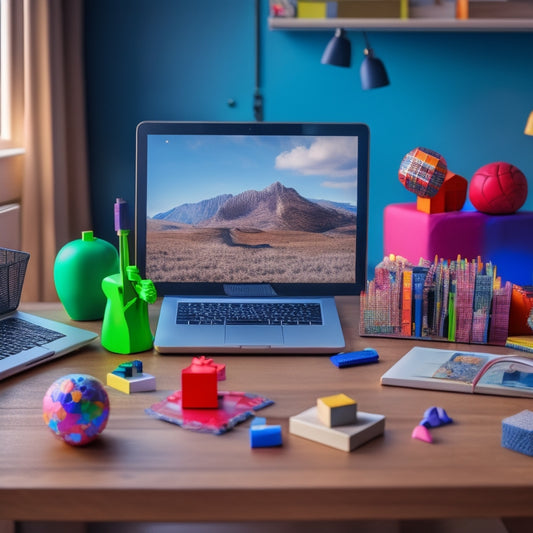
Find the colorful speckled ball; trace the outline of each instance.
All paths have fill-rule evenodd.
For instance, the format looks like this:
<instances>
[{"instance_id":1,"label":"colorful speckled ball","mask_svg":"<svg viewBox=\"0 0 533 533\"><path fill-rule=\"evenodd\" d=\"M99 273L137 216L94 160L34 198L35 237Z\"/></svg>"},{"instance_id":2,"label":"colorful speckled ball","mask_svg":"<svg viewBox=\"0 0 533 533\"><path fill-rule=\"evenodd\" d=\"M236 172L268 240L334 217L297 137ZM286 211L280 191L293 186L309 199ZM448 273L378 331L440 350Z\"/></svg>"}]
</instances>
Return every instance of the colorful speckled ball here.
<instances>
[{"instance_id":1,"label":"colorful speckled ball","mask_svg":"<svg viewBox=\"0 0 533 533\"><path fill-rule=\"evenodd\" d=\"M69 374L58 379L50 386L43 399L43 416L47 425L56 436L70 445L79 446L92 442L106 427L110 408L108 395L100 381L92 376L84 374Z\"/></svg>"},{"instance_id":2,"label":"colorful speckled ball","mask_svg":"<svg viewBox=\"0 0 533 533\"><path fill-rule=\"evenodd\" d=\"M417 147L406 154L401 162L398 176L400 181L406 189L414 193L421 198L431 198L437 194L446 177L447 169L447 163L443 156L437 152L423 147Z\"/></svg>"}]
</instances>

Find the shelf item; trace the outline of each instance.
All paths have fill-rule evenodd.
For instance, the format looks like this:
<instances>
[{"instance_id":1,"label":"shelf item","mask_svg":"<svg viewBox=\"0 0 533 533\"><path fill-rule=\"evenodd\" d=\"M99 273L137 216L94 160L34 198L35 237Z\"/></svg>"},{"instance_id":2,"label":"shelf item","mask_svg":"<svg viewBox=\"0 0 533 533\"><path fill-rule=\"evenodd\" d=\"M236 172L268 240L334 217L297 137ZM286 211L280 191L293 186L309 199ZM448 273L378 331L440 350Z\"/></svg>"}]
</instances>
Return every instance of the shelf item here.
<instances>
[{"instance_id":1,"label":"shelf item","mask_svg":"<svg viewBox=\"0 0 533 533\"><path fill-rule=\"evenodd\" d=\"M401 31L493 31L533 31L533 18L507 18L503 19L481 18L471 18L462 20L442 18L410 18L406 19L394 18L315 18L311 19L303 18L277 17L270 17L268 21L270 30L317 31L339 28L347 30Z\"/></svg>"},{"instance_id":2,"label":"shelf item","mask_svg":"<svg viewBox=\"0 0 533 533\"><path fill-rule=\"evenodd\" d=\"M513 286L510 281L503 284L500 277L496 275L497 269L490 262L470 261L463 259L451 260L435 258L433 263L423 259L417 267L399 256L386 257L375 269L375 279L367 282L366 290L360 294L360 325L359 332L361 336L387 336L391 337L482 344L505 345L508 335ZM404 275L411 272L410 276Z\"/></svg>"},{"instance_id":3,"label":"shelf item","mask_svg":"<svg viewBox=\"0 0 533 533\"><path fill-rule=\"evenodd\" d=\"M384 211L384 255L394 254L402 256L416 265L420 258L431 259L437 255L444 258L454 258L460 255L464 258L473 259L480 257L485 261L491 261L498 266L498 273L505 280L520 285L532 285L531 265L533 261L533 251L529 245L533 228L533 211L519 211L510 215L490 215L475 211L453 211L442 213L428 214L418 210L415 203L400 203L387 205Z\"/></svg>"},{"instance_id":4,"label":"shelf item","mask_svg":"<svg viewBox=\"0 0 533 533\"><path fill-rule=\"evenodd\" d=\"M507 19L533 19L533 2L522 0L469 0L469 17L473 19L493 19L501 21Z\"/></svg>"}]
</instances>

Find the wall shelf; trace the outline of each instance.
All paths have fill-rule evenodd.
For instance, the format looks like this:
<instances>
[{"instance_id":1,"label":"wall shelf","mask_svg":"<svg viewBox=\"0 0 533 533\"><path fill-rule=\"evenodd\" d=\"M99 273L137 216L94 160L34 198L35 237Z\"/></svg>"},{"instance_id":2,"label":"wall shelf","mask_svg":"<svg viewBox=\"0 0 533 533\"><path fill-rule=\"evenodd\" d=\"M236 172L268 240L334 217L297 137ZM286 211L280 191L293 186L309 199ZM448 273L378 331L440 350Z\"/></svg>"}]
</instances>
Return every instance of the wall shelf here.
<instances>
[{"instance_id":1,"label":"wall shelf","mask_svg":"<svg viewBox=\"0 0 533 533\"><path fill-rule=\"evenodd\" d=\"M344 18L312 19L281 17L270 17L268 21L270 30L297 30L304 31L314 30L318 31L339 28L350 30L385 31L427 31L431 30L440 31L486 31L490 32L523 31L533 31L533 19L520 19L516 18L502 19L467 19L463 20L439 18L414 18L408 19L390 18L368 18L360 19Z\"/></svg>"}]
</instances>

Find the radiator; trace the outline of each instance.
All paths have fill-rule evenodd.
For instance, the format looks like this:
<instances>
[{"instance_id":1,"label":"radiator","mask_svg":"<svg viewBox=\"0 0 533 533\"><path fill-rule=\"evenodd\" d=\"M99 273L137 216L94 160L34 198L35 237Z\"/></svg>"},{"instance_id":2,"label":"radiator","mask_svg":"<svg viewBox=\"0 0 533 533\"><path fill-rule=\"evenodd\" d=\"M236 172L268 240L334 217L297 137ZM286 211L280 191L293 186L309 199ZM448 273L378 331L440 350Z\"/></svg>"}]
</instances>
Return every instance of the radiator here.
<instances>
[{"instance_id":1,"label":"radiator","mask_svg":"<svg viewBox=\"0 0 533 533\"><path fill-rule=\"evenodd\" d=\"M13 204L0 205L0 247L20 250L21 242L21 233L20 229L21 225L20 218L20 204Z\"/></svg>"}]
</instances>

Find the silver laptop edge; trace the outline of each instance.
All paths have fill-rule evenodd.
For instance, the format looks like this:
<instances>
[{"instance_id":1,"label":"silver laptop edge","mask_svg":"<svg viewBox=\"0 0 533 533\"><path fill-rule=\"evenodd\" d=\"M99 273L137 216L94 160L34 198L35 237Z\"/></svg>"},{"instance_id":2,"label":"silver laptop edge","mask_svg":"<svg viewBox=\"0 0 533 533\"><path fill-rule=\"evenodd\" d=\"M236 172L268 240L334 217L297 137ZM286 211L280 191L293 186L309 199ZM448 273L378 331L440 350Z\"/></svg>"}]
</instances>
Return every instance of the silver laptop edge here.
<instances>
[{"instance_id":1,"label":"silver laptop edge","mask_svg":"<svg viewBox=\"0 0 533 533\"><path fill-rule=\"evenodd\" d=\"M192 326L176 324L175 318L178 303L194 300L205 301L206 297L166 296L162 303L159 321L168 325L164 328L157 328L154 343L155 348L161 353L188 353L195 352L220 353L313 354L336 353L345 348L345 342L335 302L333 297L311 298L307 297L273 298L254 298L255 302L318 302L322 307L322 315L326 322L322 325L305 325L306 346L302 346L301 331L297 332L298 327L290 325L282 326L259 325L255 326L196 325ZM233 343L227 338L233 333L232 328L245 329L246 333L239 338L248 340L248 343ZM272 339L272 329L279 330L280 343L263 342L262 337ZM207 301L240 301L232 298L216 298L210 297ZM328 334L326 343L324 335L325 328L333 334ZM167 326L173 323L173 327Z\"/></svg>"},{"instance_id":2,"label":"silver laptop edge","mask_svg":"<svg viewBox=\"0 0 533 533\"><path fill-rule=\"evenodd\" d=\"M0 379L4 379L8 377L43 363L60 357L77 350L95 340L98 336L96 333L59 322L47 319L31 314L19 311L15 311L7 315L1 317L4 319L10 317L17 317L46 328L52 329L66 335L43 346L33 348L0 360Z\"/></svg>"}]
</instances>

